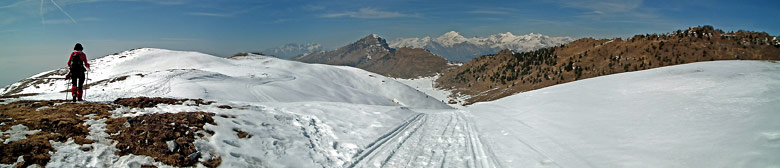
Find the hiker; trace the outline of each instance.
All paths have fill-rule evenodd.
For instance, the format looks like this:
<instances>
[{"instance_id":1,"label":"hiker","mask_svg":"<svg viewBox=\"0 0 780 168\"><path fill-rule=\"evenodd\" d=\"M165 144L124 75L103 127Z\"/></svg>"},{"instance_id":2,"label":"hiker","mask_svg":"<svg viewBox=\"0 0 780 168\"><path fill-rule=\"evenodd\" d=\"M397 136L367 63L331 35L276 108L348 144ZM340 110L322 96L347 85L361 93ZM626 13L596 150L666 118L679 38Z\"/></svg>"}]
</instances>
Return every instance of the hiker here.
<instances>
[{"instance_id":1,"label":"hiker","mask_svg":"<svg viewBox=\"0 0 780 168\"><path fill-rule=\"evenodd\" d=\"M73 101L83 101L82 97L83 93L83 85L85 78L85 71L89 70L89 65L87 62L86 55L83 51L83 46L79 43L77 43L74 48L74 50L71 54L67 64L70 70L69 77L70 75L72 85L71 92L73 96Z\"/></svg>"}]
</instances>

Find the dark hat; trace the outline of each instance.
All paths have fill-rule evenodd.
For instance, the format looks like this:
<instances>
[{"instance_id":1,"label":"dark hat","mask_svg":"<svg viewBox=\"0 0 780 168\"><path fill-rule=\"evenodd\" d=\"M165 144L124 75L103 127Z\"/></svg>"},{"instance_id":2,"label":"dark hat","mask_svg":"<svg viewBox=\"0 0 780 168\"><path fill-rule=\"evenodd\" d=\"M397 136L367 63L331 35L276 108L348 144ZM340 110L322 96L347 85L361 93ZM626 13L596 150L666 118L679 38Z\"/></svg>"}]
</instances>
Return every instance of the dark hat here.
<instances>
[{"instance_id":1,"label":"dark hat","mask_svg":"<svg viewBox=\"0 0 780 168\"><path fill-rule=\"evenodd\" d=\"M74 48L74 50L78 51L82 51L83 49L82 45L79 43L77 43Z\"/></svg>"}]
</instances>

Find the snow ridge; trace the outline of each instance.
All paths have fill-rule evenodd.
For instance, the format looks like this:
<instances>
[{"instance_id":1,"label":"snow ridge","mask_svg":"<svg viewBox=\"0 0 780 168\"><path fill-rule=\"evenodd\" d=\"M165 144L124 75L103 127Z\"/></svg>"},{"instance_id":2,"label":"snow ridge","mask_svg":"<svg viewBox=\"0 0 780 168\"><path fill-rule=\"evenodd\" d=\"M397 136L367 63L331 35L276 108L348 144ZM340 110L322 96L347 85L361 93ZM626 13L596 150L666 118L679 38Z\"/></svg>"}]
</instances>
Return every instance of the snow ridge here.
<instances>
[{"instance_id":1,"label":"snow ridge","mask_svg":"<svg viewBox=\"0 0 780 168\"><path fill-rule=\"evenodd\" d=\"M141 96L160 97L199 98L218 100L262 102L295 102L312 101L339 102L374 105L399 106L403 104L413 108L451 108L445 104L392 79L357 68L303 63L264 56L252 55L228 58L223 58L196 52L164 50L166 49L142 48L104 57L90 61L92 70L89 74L89 80L84 84L89 86L86 100L111 101L117 98ZM41 81L28 83L31 85L12 84L2 90L1 95L13 90L20 90L17 94L34 93L61 99L63 96L58 91L66 90L68 80L31 79L26 80ZM53 70L49 72L59 72L59 70Z\"/></svg>"}]
</instances>

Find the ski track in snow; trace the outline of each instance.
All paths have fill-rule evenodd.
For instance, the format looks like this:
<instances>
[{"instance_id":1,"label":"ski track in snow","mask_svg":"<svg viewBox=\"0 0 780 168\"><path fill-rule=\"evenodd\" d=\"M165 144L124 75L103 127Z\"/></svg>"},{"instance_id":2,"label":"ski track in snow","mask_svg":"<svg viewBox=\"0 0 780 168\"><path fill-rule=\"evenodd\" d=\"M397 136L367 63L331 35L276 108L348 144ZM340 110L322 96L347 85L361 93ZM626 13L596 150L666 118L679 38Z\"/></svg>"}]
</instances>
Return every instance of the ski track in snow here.
<instances>
[{"instance_id":1,"label":"ski track in snow","mask_svg":"<svg viewBox=\"0 0 780 168\"><path fill-rule=\"evenodd\" d=\"M443 111L428 111L417 114L404 123L387 133L368 145L365 149L355 157L355 161L348 167L478 167L501 167L496 160L491 150L482 140L473 124L469 121L462 111L447 110Z\"/></svg>"}]
</instances>

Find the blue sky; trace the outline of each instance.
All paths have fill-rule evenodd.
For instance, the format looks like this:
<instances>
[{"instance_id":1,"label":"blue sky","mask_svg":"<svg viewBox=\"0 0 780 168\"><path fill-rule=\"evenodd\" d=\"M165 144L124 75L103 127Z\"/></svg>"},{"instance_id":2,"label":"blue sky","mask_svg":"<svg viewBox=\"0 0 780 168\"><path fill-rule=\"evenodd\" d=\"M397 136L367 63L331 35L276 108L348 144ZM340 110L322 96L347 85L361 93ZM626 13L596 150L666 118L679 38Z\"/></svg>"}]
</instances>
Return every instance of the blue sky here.
<instances>
[{"instance_id":1,"label":"blue sky","mask_svg":"<svg viewBox=\"0 0 780 168\"><path fill-rule=\"evenodd\" d=\"M519 1L513 0L499 1L489 0L473 1L451 0L385 0L381 1L365 0L333 0L311 1L293 0L271 1L205 0L1 0L0 8L0 85L4 86L40 72L64 66L74 43L82 42L90 59L132 48L149 47L197 51L222 56L245 51L255 51L288 43L319 43L329 50L354 41L373 32L390 40L400 37L438 36L448 31L455 30L466 36L483 36L504 32L516 34L540 33L553 36L590 37L600 38L627 37L635 34L662 33L699 25L712 25L725 31L742 29L767 32L775 36L780 35L780 1L766 0L727 1L723 0L707 1L695 0L682 2L667 0L646 1L640 0L611 0L607 1L589 0L576 1L564 0Z\"/></svg>"}]
</instances>

